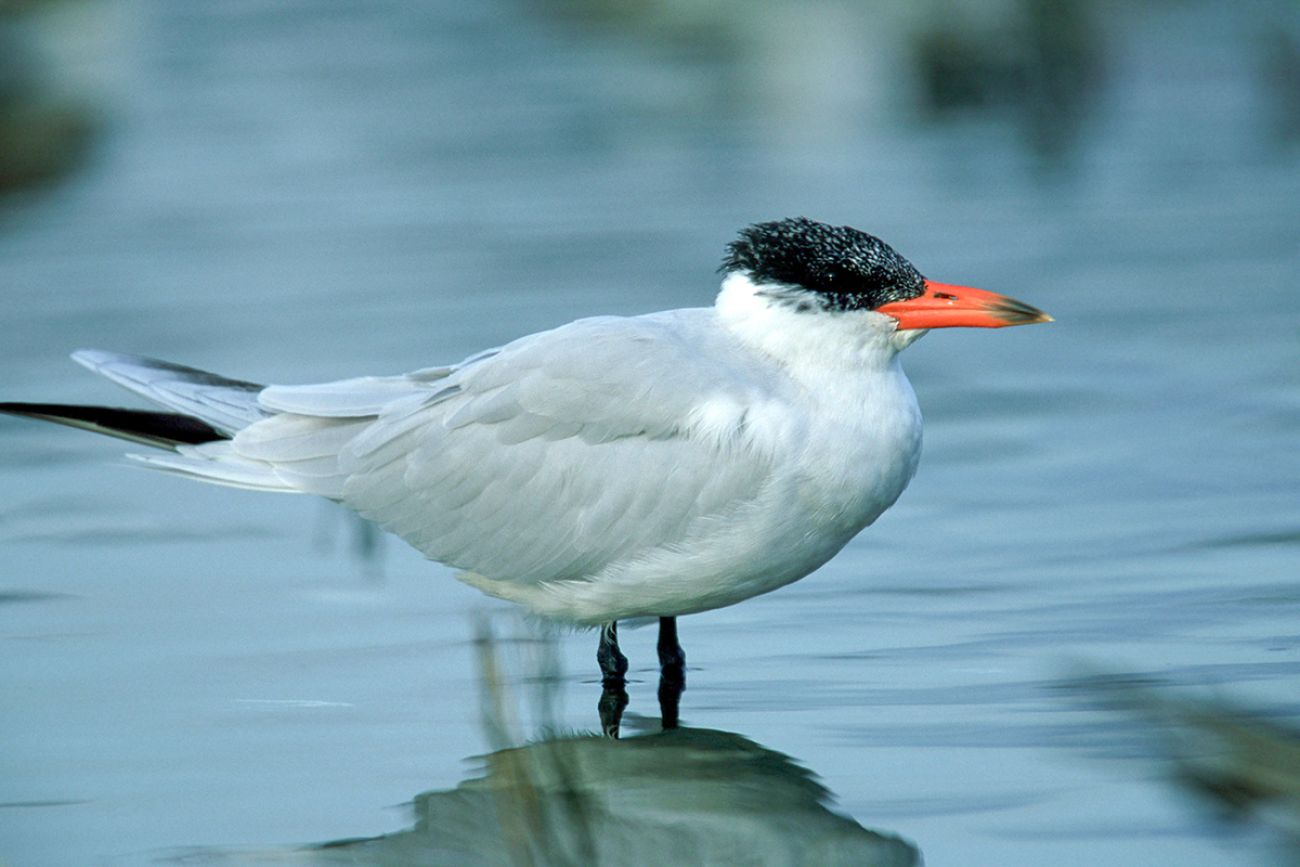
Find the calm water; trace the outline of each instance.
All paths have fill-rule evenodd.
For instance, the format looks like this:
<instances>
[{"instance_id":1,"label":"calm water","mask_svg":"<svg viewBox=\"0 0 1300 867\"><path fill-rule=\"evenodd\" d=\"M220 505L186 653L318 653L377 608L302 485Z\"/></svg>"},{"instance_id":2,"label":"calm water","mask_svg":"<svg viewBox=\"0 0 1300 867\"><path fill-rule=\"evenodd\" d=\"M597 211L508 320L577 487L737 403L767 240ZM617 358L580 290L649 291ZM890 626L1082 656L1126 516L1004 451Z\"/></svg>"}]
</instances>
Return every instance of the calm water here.
<instances>
[{"instance_id":1,"label":"calm water","mask_svg":"<svg viewBox=\"0 0 1300 867\"><path fill-rule=\"evenodd\" d=\"M482 818L499 791L539 793L557 848L580 860L616 826L632 851L735 860L758 841L764 854L843 852L849 862L1029 865L1278 863L1278 839L1266 831L1221 823L1175 791L1139 736L1141 724L1061 686L1079 668L1136 674L1286 718L1300 717L1300 449L1300 150L1287 65L1300 34L1294 3L1103 5L1030 51L1010 51L995 22L848 3L715 5L597 15L598 4L490 1L470 4L112 4L91 8L100 59L88 68L105 125L90 161L61 184L0 200L1 398L100 402L122 396L65 360L80 345L145 353L260 381L297 382L425 367L582 315L709 304L723 243L745 222L802 213L880 233L934 278L1005 291L1052 312L1056 325L996 332L932 334L905 355L928 422L922 471L898 505L819 573L778 593L680 623L691 664L681 732L620 746L598 739L593 636L569 634L539 645L531 629L392 539L364 557L355 525L321 503L209 488L123 468L114 442L0 418L0 862L16 865L268 860L302 845L383 836L353 847L297 853L304 862L455 859L504 832ZM633 668L630 728L655 729L654 634L641 629L623 637ZM601 818L576 821L558 805L552 774L569 762L588 768ZM484 715L474 637L484 616L501 638L499 710ZM975 35L968 68L911 62L955 31ZM952 109L947 86L988 78L984 99Z\"/></svg>"}]
</instances>

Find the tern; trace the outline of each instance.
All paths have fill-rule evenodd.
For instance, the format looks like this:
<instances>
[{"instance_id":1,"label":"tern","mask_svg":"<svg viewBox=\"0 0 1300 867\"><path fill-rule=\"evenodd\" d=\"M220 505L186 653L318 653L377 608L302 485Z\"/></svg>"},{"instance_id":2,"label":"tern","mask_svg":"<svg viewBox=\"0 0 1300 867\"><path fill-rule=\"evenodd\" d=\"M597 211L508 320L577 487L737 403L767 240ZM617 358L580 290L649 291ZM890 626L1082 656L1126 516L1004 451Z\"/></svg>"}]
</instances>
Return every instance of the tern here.
<instances>
[{"instance_id":1,"label":"tern","mask_svg":"<svg viewBox=\"0 0 1300 867\"><path fill-rule=\"evenodd\" d=\"M0 404L0 411L84 428L160 449L133 458L152 468L207 482L261 491L314 494L342 503L457 572L462 581L541 616L600 628L599 662L605 684L622 684L628 665L617 644L618 621L659 619L659 659L664 670L685 670L674 618L736 603L794 582L825 563L897 500L917 470L922 438L921 412L897 356L931 328L1011 326L1052 321L1044 312L1002 294L926 280L910 262L873 234L799 217L750 225L728 246L715 305L631 316L584 318L471 356L460 363L312 385L264 386L140 356L93 350L74 352L74 360L169 411L12 402Z\"/></svg>"}]
</instances>

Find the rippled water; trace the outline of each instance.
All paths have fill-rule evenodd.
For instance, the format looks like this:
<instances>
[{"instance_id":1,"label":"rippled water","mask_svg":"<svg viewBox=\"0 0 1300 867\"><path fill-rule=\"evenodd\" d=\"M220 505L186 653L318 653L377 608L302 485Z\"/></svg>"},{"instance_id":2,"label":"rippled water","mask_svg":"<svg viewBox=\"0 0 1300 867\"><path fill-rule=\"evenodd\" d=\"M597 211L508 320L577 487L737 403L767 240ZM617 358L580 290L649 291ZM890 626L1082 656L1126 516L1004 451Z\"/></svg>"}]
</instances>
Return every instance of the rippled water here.
<instances>
[{"instance_id":1,"label":"rippled water","mask_svg":"<svg viewBox=\"0 0 1300 867\"><path fill-rule=\"evenodd\" d=\"M426 367L580 315L708 304L723 243L745 222L798 213L858 225L888 239L932 277L1005 291L1052 312L1054 326L981 333L932 333L904 358L928 420L922 471L898 505L815 576L774 594L680 623L691 665L681 733L649 737L623 753L598 738L593 637L560 636L556 674L537 678L528 628L395 541L375 543L327 505L205 487L122 468L115 443L15 420L0 420L0 857L18 865L250 859L344 838L388 836L373 845L298 852L301 859L430 857L419 831L481 813L504 771L554 802L547 770L573 763L591 772L593 800L635 831L644 808L678 827L711 808L722 821L672 838L725 845L763 806L739 796L755 786L788 808L765 852L808 834L878 847L857 861L923 854L928 864L1271 864L1280 857L1274 835L1222 822L1176 793L1133 719L1061 686L1080 669L1134 673L1292 718L1300 679L1300 450L1300 161L1284 47L1300 30L1287 3L1105 5L1030 79L1076 84L959 109L912 110L927 69L908 65L915 43L943 42L942 15L831 3L817 9L772 2L740 17L708 3L687 17L496 0L473 4L102 5L104 127L91 161L62 184L0 200L3 398L94 402L118 395L65 360L80 345L141 352L260 381L296 382ZM506 636L505 687L522 716L507 744L483 724L473 638L485 610ZM655 715L654 634L644 629L623 636L633 666L629 714ZM702 761L723 785L691 787Z\"/></svg>"}]
</instances>

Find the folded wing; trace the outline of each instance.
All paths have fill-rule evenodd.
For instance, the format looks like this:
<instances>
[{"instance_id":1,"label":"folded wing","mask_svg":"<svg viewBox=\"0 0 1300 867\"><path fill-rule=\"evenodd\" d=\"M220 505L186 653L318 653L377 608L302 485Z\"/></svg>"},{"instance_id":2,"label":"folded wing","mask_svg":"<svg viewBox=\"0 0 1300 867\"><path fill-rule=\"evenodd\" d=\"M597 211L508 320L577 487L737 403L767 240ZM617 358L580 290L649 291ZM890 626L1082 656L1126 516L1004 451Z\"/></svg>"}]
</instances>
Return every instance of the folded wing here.
<instances>
[{"instance_id":1,"label":"folded wing","mask_svg":"<svg viewBox=\"0 0 1300 867\"><path fill-rule=\"evenodd\" d=\"M499 354L447 376L441 390L424 401L398 400L346 446L339 459L346 478L340 499L437 560L499 580L533 583L588 576L615 562L683 542L706 521L717 520L757 495L769 474L765 459L745 445L742 414L736 415L733 435L698 429L699 405L729 394L740 407L739 392L751 387L740 373L720 363L706 364L673 322L647 318L586 320L506 346Z\"/></svg>"},{"instance_id":2,"label":"folded wing","mask_svg":"<svg viewBox=\"0 0 1300 867\"><path fill-rule=\"evenodd\" d=\"M755 383L725 352L708 352L709 337L688 319L665 316L588 319L526 338L453 367L431 369L400 377L366 378L314 386L266 388L258 396L259 411L273 414L238 431L232 440L180 448L180 454L141 458L162 469L241 487L313 493L337 499L401 537L433 559L501 581L533 583L589 576L612 564L679 545L758 496L770 475L767 458L746 437L744 408L754 400Z\"/></svg>"}]
</instances>

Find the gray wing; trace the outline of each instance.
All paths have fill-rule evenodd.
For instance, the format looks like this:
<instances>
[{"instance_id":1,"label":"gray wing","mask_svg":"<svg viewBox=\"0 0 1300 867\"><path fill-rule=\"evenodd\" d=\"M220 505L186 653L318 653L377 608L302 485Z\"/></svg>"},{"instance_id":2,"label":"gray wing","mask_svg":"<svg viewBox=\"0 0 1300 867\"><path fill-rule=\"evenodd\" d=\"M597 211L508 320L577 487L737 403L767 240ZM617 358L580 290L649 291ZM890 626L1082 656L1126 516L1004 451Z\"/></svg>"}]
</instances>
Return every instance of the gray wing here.
<instances>
[{"instance_id":1,"label":"gray wing","mask_svg":"<svg viewBox=\"0 0 1300 867\"><path fill-rule=\"evenodd\" d=\"M340 499L436 560L498 580L530 583L587 576L610 564L680 542L703 521L714 520L756 497L770 474L767 458L744 445L744 409L755 396L756 383L712 334L707 318L664 315L656 317L590 319L524 339L441 377L426 393L396 399L343 446L339 454Z\"/></svg>"},{"instance_id":2,"label":"gray wing","mask_svg":"<svg viewBox=\"0 0 1300 867\"><path fill-rule=\"evenodd\" d=\"M263 385L224 377L205 371L152 358L98 350L84 349L73 353L72 357L76 362L134 392L174 410L203 420L224 434L230 435L247 426L267 417L268 413L258 403L258 394L264 389Z\"/></svg>"}]
</instances>

